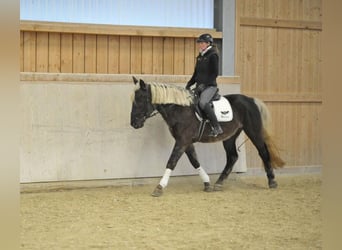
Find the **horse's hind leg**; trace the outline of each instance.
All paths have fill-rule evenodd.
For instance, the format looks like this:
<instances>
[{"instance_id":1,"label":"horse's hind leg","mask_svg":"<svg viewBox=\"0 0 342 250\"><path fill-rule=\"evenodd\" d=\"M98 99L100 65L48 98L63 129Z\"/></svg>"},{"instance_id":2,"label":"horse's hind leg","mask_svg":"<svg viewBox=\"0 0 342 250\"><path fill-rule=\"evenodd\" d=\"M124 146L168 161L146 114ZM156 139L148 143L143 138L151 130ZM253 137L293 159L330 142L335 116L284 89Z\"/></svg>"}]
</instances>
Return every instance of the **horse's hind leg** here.
<instances>
[{"instance_id":1,"label":"horse's hind leg","mask_svg":"<svg viewBox=\"0 0 342 250\"><path fill-rule=\"evenodd\" d=\"M193 167L197 170L204 184L204 191L208 192L212 191L211 187L210 186L210 179L208 175L205 170L201 167L197 157L197 155L193 144L190 144L186 150L186 154Z\"/></svg>"},{"instance_id":2,"label":"horse's hind leg","mask_svg":"<svg viewBox=\"0 0 342 250\"><path fill-rule=\"evenodd\" d=\"M264 167L268 180L269 189L270 188L276 188L277 186L277 182L275 181L275 177L273 169L270 163L270 155L266 144L264 142L263 145L258 148L258 150L259 154L263 161Z\"/></svg>"},{"instance_id":3,"label":"horse's hind leg","mask_svg":"<svg viewBox=\"0 0 342 250\"><path fill-rule=\"evenodd\" d=\"M262 131L258 132L254 130L254 131L250 129L245 129L244 131L250 139L258 151L259 156L261 157L268 180L269 189L270 188L275 188L277 187L277 183L275 180L275 176L270 161L270 155L266 144L263 138Z\"/></svg>"},{"instance_id":4,"label":"horse's hind leg","mask_svg":"<svg viewBox=\"0 0 342 250\"><path fill-rule=\"evenodd\" d=\"M224 180L228 177L232 170L234 165L236 162L238 158L238 154L236 148L236 140L240 133L241 133L241 128L234 136L224 141L223 140L223 145L226 152L226 160L227 158L226 164L224 169L220 175L214 186L214 191L221 191L222 189L223 184Z\"/></svg>"}]
</instances>

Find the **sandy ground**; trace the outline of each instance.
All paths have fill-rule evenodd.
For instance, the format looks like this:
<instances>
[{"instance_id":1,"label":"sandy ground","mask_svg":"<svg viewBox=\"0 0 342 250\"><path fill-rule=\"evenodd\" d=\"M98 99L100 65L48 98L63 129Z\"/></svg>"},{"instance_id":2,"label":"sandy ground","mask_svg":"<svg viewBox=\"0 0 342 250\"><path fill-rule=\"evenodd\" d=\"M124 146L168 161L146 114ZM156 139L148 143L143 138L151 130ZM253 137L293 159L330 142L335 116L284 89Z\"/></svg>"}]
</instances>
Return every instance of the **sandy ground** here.
<instances>
[{"instance_id":1,"label":"sandy ground","mask_svg":"<svg viewBox=\"0 0 342 250\"><path fill-rule=\"evenodd\" d=\"M266 176L236 176L228 179L222 192L206 193L202 191L202 185L198 176L178 178L172 176L163 197L155 198L150 195L158 181L153 184L65 190L51 192L26 192L21 194L21 249L197 249L322 249L321 186L321 174L302 174L300 175L285 175L277 176L279 187L274 190L267 189Z\"/></svg>"}]
</instances>

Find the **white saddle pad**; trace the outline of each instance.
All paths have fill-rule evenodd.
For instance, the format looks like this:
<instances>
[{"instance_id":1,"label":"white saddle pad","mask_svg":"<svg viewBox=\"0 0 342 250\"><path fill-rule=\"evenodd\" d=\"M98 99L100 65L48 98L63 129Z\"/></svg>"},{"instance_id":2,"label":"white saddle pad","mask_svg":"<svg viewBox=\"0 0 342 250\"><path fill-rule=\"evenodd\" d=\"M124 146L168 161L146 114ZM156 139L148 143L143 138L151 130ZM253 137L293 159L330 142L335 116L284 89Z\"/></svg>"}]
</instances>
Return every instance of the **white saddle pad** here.
<instances>
[{"instance_id":1,"label":"white saddle pad","mask_svg":"<svg viewBox=\"0 0 342 250\"><path fill-rule=\"evenodd\" d=\"M228 100L225 98L221 96L219 100L215 101L213 101L214 110L217 118L219 122L228 122L232 120L233 118L233 114L231 106Z\"/></svg>"}]
</instances>

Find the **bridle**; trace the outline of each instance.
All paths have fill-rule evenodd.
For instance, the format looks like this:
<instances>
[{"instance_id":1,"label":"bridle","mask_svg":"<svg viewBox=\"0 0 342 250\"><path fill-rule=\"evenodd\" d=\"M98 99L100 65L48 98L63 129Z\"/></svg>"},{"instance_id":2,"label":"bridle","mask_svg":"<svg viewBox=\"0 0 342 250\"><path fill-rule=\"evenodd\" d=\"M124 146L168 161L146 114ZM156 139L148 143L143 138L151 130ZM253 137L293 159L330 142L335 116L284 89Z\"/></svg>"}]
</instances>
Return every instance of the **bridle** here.
<instances>
[{"instance_id":1,"label":"bridle","mask_svg":"<svg viewBox=\"0 0 342 250\"><path fill-rule=\"evenodd\" d=\"M148 107L146 113L144 114L145 120L146 120L158 114L159 113L156 108L155 105L152 104L151 93L149 88L148 90L149 94L148 94L146 99ZM149 111L152 110L151 112ZM148 113L150 114L147 114Z\"/></svg>"},{"instance_id":2,"label":"bridle","mask_svg":"<svg viewBox=\"0 0 342 250\"><path fill-rule=\"evenodd\" d=\"M159 113L153 105L152 104L153 110L149 115L148 115L145 114L144 118L145 116L145 120L146 120L158 114Z\"/></svg>"},{"instance_id":3,"label":"bridle","mask_svg":"<svg viewBox=\"0 0 342 250\"><path fill-rule=\"evenodd\" d=\"M150 118L158 114L159 113L154 105L152 104L151 95L148 94L146 100L147 104L147 108L145 112L144 112L142 117L139 119L143 119L141 120L145 121Z\"/></svg>"}]
</instances>

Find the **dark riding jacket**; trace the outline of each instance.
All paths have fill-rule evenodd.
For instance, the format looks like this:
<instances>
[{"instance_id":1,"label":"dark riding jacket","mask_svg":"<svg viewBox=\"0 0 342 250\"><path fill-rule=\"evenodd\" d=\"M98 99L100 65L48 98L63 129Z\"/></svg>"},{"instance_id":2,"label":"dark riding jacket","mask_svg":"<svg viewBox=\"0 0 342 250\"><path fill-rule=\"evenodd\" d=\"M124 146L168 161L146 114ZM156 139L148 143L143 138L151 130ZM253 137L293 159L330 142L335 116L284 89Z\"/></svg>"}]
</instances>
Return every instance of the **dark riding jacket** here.
<instances>
[{"instance_id":1,"label":"dark riding jacket","mask_svg":"<svg viewBox=\"0 0 342 250\"><path fill-rule=\"evenodd\" d=\"M216 79L218 75L219 69L219 58L218 51L216 47L217 46L212 46L203 56L200 52L196 59L196 63L194 72L191 78L188 82L186 86L188 90L192 85L196 83L196 89L197 89L201 92L206 88L210 86L218 87L217 86L217 84Z\"/></svg>"}]
</instances>

